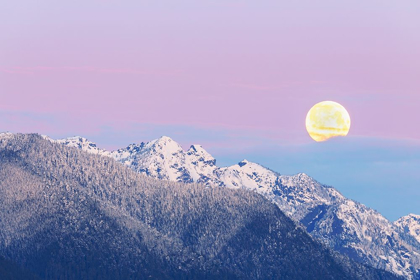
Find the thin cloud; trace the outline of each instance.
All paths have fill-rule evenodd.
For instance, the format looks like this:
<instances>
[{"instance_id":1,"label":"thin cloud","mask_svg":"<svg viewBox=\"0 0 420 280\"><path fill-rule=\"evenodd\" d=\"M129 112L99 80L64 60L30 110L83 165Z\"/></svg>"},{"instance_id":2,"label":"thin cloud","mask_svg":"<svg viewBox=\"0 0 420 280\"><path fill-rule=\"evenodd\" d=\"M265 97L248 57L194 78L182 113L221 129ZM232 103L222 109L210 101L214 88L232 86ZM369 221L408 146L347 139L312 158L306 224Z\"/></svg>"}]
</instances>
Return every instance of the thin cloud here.
<instances>
[{"instance_id":1,"label":"thin cloud","mask_svg":"<svg viewBox=\"0 0 420 280\"><path fill-rule=\"evenodd\" d=\"M93 67L89 66L75 67L60 67L38 66L33 67L20 67L0 68L0 72L12 74L34 74L42 72L89 72L98 73L121 74L126 74L149 75L174 75L181 74L181 70L149 70L129 68L113 68Z\"/></svg>"},{"instance_id":2,"label":"thin cloud","mask_svg":"<svg viewBox=\"0 0 420 280\"><path fill-rule=\"evenodd\" d=\"M267 85L250 84L242 83L231 83L230 86L242 88L254 90L274 90L281 89L291 86L286 84L282 85L271 86Z\"/></svg>"}]
</instances>

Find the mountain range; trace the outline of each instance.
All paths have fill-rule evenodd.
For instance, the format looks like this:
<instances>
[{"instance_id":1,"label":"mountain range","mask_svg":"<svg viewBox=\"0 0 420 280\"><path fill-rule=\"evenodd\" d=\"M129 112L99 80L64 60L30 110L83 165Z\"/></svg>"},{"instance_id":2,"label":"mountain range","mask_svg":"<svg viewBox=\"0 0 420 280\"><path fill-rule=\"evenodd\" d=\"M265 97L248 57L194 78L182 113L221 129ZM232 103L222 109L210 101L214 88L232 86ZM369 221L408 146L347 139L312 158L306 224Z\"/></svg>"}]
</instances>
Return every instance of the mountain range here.
<instances>
[{"instance_id":1,"label":"mountain range","mask_svg":"<svg viewBox=\"0 0 420 280\"><path fill-rule=\"evenodd\" d=\"M50 141L35 134L0 134L0 276L6 279L21 279L27 275L27 279L143 279L329 279L392 280L401 278L393 274L361 264L335 252L311 237L302 226L298 225L275 204L264 196L241 187L230 188L208 184L185 183L153 178L152 172L163 173L152 168L140 173L104 154L98 152L93 144L83 140L78 144L88 147L94 154L66 146L76 144L71 141ZM164 145L162 139L142 146L158 151L158 143ZM163 159L173 153L162 154ZM194 158L195 152L187 158Z\"/></svg>"},{"instance_id":2,"label":"mountain range","mask_svg":"<svg viewBox=\"0 0 420 280\"><path fill-rule=\"evenodd\" d=\"M90 153L112 158L138 172L154 178L176 182L191 183L200 183L205 185L250 190L260 194L276 204L285 214L307 230L309 234L330 248L359 262L403 276L407 279L420 279L420 216L412 214L401 218L395 222L391 222L376 211L362 204L345 197L333 187L323 185L304 173L297 174L292 176L280 174L258 164L244 160L232 166L226 167L218 167L214 158L199 145L193 145L185 152L180 145L170 138L165 136L149 142L137 144L132 144L127 147L113 151L108 151L98 148L96 144L82 137L74 137L58 140L54 140L45 136L48 140L71 147L75 147Z\"/></svg>"}]
</instances>

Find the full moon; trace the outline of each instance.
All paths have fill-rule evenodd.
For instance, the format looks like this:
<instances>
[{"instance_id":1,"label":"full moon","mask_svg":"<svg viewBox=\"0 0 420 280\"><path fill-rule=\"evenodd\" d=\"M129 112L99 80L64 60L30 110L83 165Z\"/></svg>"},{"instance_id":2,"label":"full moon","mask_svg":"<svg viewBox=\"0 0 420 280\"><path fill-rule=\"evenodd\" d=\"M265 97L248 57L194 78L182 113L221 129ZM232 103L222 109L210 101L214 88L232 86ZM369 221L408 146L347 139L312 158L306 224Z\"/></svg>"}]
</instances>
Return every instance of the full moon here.
<instances>
[{"instance_id":1,"label":"full moon","mask_svg":"<svg viewBox=\"0 0 420 280\"><path fill-rule=\"evenodd\" d=\"M319 142L325 141L333 137L341 136L345 136L349 133L351 123L349 114L345 108L338 103L331 101L324 101L314 105L307 114L306 121L306 128L311 138L316 141Z\"/></svg>"}]
</instances>

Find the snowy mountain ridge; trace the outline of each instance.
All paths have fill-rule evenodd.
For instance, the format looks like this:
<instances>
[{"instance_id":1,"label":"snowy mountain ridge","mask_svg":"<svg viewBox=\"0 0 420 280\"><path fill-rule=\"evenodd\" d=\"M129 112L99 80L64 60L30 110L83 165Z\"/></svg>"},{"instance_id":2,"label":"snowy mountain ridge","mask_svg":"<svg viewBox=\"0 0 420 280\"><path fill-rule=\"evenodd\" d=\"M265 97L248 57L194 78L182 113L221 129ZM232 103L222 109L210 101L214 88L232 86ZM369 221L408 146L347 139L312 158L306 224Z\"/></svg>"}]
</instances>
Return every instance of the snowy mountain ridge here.
<instances>
[{"instance_id":1,"label":"snowy mountain ridge","mask_svg":"<svg viewBox=\"0 0 420 280\"><path fill-rule=\"evenodd\" d=\"M85 138L80 136L69 137L69 138L55 140L43 134L43 138L52 142L62 144L67 146L72 147L78 148L90 153L95 154L97 154L105 156L110 156L110 152L107 151L99 148L97 146L95 143L91 142Z\"/></svg>"},{"instance_id":2,"label":"snowy mountain ridge","mask_svg":"<svg viewBox=\"0 0 420 280\"><path fill-rule=\"evenodd\" d=\"M199 184L190 184L155 179L138 173L109 157L89 153L57 143L52 143L36 134L16 134L9 138L0 140L0 274L1 280L14 279L74 280L85 279L118 280L133 279L252 279L359 280L399 280L403 279L390 273L357 263L339 254L332 252L311 238L307 232L288 217L275 205L257 193L220 187L204 187Z\"/></svg>"},{"instance_id":3,"label":"snowy mountain ridge","mask_svg":"<svg viewBox=\"0 0 420 280\"><path fill-rule=\"evenodd\" d=\"M415 238L419 243L420 241L420 215L410 214L409 215L402 217L393 223L395 224L395 225L405 232L409 234Z\"/></svg>"},{"instance_id":4,"label":"snowy mountain ridge","mask_svg":"<svg viewBox=\"0 0 420 280\"><path fill-rule=\"evenodd\" d=\"M184 182L194 182L231 188L241 188L258 192L276 203L278 207L296 221L303 225L310 234L330 247L360 262L393 272L409 279L420 279L420 248L418 222L414 217L402 218L393 224L379 213L359 203L346 198L334 188L323 185L307 175L303 173L290 176L281 175L258 164L244 160L234 165L227 167L217 167L215 159L199 145L193 145L185 152L177 142L165 136L146 143L132 144L125 148L110 152L100 149L93 143L82 137L74 137L66 139L52 141L84 150L90 153L111 157L136 171L155 178L166 180Z\"/></svg>"}]
</instances>

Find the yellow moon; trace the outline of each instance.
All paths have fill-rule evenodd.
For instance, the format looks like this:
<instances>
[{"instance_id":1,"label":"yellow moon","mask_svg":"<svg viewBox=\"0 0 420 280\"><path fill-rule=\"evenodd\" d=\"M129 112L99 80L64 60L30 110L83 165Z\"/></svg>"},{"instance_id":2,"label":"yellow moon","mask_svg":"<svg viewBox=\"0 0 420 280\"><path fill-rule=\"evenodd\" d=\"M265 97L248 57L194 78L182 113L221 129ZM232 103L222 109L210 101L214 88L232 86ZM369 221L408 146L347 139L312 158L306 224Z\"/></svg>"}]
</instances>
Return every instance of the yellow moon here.
<instances>
[{"instance_id":1,"label":"yellow moon","mask_svg":"<svg viewBox=\"0 0 420 280\"><path fill-rule=\"evenodd\" d=\"M313 106L309 111L306 118L306 128L311 138L316 141L319 142L325 141L333 137L341 136L345 136L349 133L351 123L350 116L346 109L338 103L331 101L323 101Z\"/></svg>"}]
</instances>

